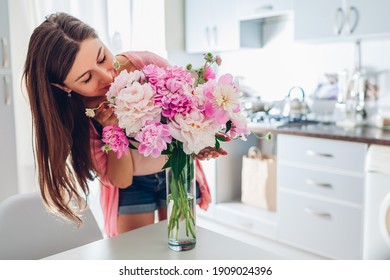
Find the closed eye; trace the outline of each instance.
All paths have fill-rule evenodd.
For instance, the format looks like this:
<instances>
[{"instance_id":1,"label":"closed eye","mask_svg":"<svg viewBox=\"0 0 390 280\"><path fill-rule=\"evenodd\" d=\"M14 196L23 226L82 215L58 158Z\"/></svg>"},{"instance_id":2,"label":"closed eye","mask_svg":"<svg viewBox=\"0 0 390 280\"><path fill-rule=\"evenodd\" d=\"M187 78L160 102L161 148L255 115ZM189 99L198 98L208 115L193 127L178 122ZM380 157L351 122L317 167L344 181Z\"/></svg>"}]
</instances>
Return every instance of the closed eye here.
<instances>
[{"instance_id":1,"label":"closed eye","mask_svg":"<svg viewBox=\"0 0 390 280\"><path fill-rule=\"evenodd\" d=\"M101 64L105 62L106 60L106 55L104 55L103 59L100 61L97 62L100 64Z\"/></svg>"},{"instance_id":2,"label":"closed eye","mask_svg":"<svg viewBox=\"0 0 390 280\"><path fill-rule=\"evenodd\" d=\"M86 84L91 80L92 77L91 73L87 79L82 82Z\"/></svg>"}]
</instances>

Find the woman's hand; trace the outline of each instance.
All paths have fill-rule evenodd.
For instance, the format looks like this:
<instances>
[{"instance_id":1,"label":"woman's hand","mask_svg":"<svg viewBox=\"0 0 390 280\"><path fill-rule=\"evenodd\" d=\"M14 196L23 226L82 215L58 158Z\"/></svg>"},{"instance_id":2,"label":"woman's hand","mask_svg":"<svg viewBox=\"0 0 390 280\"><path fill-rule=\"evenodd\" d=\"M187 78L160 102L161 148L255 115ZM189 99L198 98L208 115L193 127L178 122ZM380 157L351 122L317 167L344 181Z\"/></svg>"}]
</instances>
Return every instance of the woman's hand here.
<instances>
[{"instance_id":1,"label":"woman's hand","mask_svg":"<svg viewBox=\"0 0 390 280\"><path fill-rule=\"evenodd\" d=\"M103 127L110 125L117 124L118 122L117 118L114 112L114 109L108 106L108 104L105 104L98 109L95 112L94 120L95 120L100 123Z\"/></svg>"},{"instance_id":2,"label":"woman's hand","mask_svg":"<svg viewBox=\"0 0 390 280\"><path fill-rule=\"evenodd\" d=\"M195 156L200 160L210 159L213 158L217 158L221 155L222 156L224 156L228 154L225 150L220 147L221 148L217 149L214 147L207 147L203 149ZM220 140L221 141L226 142L230 142L232 139L224 134L217 134L217 135Z\"/></svg>"},{"instance_id":3,"label":"woman's hand","mask_svg":"<svg viewBox=\"0 0 390 280\"><path fill-rule=\"evenodd\" d=\"M200 160L210 159L213 158L217 158L221 155L223 156L228 154L225 150L220 147L218 150L214 147L207 147L203 149L195 156Z\"/></svg>"}]
</instances>

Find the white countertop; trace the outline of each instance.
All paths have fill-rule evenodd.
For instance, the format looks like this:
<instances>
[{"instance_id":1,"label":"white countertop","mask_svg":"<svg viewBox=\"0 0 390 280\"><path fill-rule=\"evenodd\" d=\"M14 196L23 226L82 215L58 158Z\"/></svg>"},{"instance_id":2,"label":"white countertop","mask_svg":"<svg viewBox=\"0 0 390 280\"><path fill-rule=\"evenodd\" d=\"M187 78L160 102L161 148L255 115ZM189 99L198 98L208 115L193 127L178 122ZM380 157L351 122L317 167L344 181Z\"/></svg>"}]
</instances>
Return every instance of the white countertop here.
<instances>
[{"instance_id":1,"label":"white countertop","mask_svg":"<svg viewBox=\"0 0 390 280\"><path fill-rule=\"evenodd\" d=\"M208 260L216 259L221 260L264 259L273 260L282 259L281 257L270 252L247 244L220 234L197 226L197 243L195 248L189 251L179 252L175 252L169 249L167 243L167 238L166 221L158 223L137 229L112 238L100 240L74 249L51 256L45 259L57 260L72 259L113 260L128 259L147 260L160 259L187 260L191 259Z\"/></svg>"}]
</instances>

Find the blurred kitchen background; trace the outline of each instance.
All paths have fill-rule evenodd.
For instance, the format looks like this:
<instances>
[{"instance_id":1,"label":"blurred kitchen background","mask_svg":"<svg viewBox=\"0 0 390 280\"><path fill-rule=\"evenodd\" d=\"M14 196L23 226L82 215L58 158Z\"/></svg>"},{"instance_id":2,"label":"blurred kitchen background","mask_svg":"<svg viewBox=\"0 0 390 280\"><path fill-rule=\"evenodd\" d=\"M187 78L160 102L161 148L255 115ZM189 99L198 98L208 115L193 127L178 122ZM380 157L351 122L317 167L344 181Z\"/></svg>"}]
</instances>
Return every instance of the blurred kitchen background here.
<instances>
[{"instance_id":1,"label":"blurred kitchen background","mask_svg":"<svg viewBox=\"0 0 390 280\"><path fill-rule=\"evenodd\" d=\"M355 127L362 124L386 129L390 107L390 24L388 14L390 2L385 0L218 0L14 0L0 0L1 31L9 29L9 36L2 40L2 46L10 45L10 66L0 70L0 75L4 75L1 98L8 104L0 104L1 128L3 134L0 141L3 150L0 162L0 175L7 183L0 188L0 201L12 194L36 189L32 143L31 119L26 98L21 83L21 77L28 41L33 29L44 20L45 15L58 11L68 12L90 24L97 30L101 38L114 53L130 50L149 50L167 58L171 63L184 66L190 62L196 67L202 63L202 53L210 51L220 55L223 61L217 73L231 73L246 98L243 104L248 120L256 124L272 127L295 118L302 120L338 124L343 127ZM260 144L254 136L247 140L233 145L230 151L232 157L218 161L205 161L215 204L233 201L240 198L241 160L251 146ZM250 216L260 215L260 219L273 226L277 224L278 218L272 213L250 209L246 212ZM286 112L286 100L303 103L308 109L294 113L292 107ZM221 169L230 176L218 174L218 163ZM231 205L230 211L242 211L242 209L235 210L236 205ZM12 96L3 93L9 90L12 85ZM272 232L264 236L274 240ZM270 147L270 152L275 154L275 147ZM292 256L307 257L304 253ZM210 215L219 215L211 209Z\"/></svg>"}]
</instances>

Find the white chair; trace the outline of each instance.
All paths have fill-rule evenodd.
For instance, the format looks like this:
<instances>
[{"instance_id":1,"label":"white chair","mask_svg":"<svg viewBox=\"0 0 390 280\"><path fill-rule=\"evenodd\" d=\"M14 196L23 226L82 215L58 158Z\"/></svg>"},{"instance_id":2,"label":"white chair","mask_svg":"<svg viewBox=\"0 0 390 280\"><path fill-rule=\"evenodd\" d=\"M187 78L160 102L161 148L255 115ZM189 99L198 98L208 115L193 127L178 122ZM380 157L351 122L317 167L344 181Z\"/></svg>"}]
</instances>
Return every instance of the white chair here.
<instances>
[{"instance_id":1,"label":"white chair","mask_svg":"<svg viewBox=\"0 0 390 280\"><path fill-rule=\"evenodd\" d=\"M21 259L29 260L34 259L39 259L83 245L103 238L102 233L90 209L83 210L82 217L83 223L79 228L73 223L66 221L47 210L44 205L39 192L33 192L29 193L19 194L10 197L0 203L0 259L6 259L10 260Z\"/></svg>"}]
</instances>

